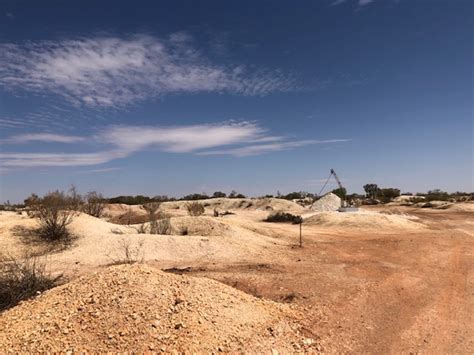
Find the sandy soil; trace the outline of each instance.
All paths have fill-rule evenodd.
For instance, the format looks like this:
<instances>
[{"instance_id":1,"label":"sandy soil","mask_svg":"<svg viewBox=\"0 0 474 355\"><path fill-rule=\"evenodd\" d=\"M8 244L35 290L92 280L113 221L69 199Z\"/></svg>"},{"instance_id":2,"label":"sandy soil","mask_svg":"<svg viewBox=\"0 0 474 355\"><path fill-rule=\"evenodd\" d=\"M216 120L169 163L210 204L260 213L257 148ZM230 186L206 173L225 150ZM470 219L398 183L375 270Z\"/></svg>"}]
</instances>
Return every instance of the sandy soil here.
<instances>
[{"instance_id":1,"label":"sandy soil","mask_svg":"<svg viewBox=\"0 0 474 355\"><path fill-rule=\"evenodd\" d=\"M173 215L172 223L177 226L186 225L195 235L161 236L137 234L132 226L121 226L83 215L77 217L70 229L78 236L70 249L48 254L48 262L52 270L64 272L71 278L101 269L120 255L123 240L137 246L143 244L142 256L148 265L174 272L214 279L258 297L283 303L289 303L304 311L305 316L298 321L303 335L316 341L319 350L330 353L351 352L390 353L408 352L449 353L474 353L474 274L473 269L474 205L469 203L457 204L443 210L403 207L369 206L359 215L331 213L315 215L303 224L303 248L298 248L299 230L297 225L262 222L274 206L240 204L236 201L221 201L219 206L236 214L223 217L211 217L214 205L207 205L205 217L185 217L184 209L170 204L166 210ZM0 249L16 254L31 246L24 243L21 234L34 227L34 221L25 216L3 213L0 217ZM291 206L293 212L306 213L303 208Z\"/></svg>"}]
</instances>

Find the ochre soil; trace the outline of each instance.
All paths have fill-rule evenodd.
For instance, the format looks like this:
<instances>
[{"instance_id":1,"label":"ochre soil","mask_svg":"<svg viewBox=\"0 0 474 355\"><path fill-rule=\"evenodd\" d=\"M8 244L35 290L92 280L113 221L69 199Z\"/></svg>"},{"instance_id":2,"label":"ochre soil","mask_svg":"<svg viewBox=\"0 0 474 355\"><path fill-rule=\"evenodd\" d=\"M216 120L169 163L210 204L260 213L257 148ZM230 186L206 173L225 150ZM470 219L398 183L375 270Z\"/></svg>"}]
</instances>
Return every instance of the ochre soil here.
<instances>
[{"instance_id":1,"label":"ochre soil","mask_svg":"<svg viewBox=\"0 0 474 355\"><path fill-rule=\"evenodd\" d=\"M423 232L393 234L389 230L371 231L324 229L303 226L303 248L298 247L298 226L279 224L270 227L291 245L272 261L266 263L199 264L182 271L188 274L212 278L257 296L281 302L291 302L305 307L307 314L304 324L308 336L318 340L324 352L405 353L474 353L474 285L473 260L474 242L473 213L444 210L429 210L398 207L396 211L418 216L427 227ZM383 207L375 207L371 210L388 211Z\"/></svg>"},{"instance_id":2,"label":"ochre soil","mask_svg":"<svg viewBox=\"0 0 474 355\"><path fill-rule=\"evenodd\" d=\"M305 315L301 321L303 335L318 342L316 350L329 353L356 352L383 354L388 353L474 353L474 257L474 214L472 203L444 210L381 206L367 207L368 210L415 217L421 228L360 228L355 225L302 225L303 247L299 247L299 225L263 222L269 211L236 209L234 215L212 218L212 210L205 210L208 216L176 220L190 224L201 235L162 236L133 235L133 228L123 226L119 235L112 225L81 216L73 226L78 238L75 246L68 250L47 256L53 270L65 272L70 278L100 270L111 261L104 255L118 251L116 243L121 237L132 240L145 239L145 263L153 267L177 273L214 279L255 296L296 306ZM14 249L20 242L12 231L15 225L31 226L32 222L24 217L5 215L0 230L0 246L4 249ZM183 211L176 209L176 216L183 215Z\"/></svg>"}]
</instances>

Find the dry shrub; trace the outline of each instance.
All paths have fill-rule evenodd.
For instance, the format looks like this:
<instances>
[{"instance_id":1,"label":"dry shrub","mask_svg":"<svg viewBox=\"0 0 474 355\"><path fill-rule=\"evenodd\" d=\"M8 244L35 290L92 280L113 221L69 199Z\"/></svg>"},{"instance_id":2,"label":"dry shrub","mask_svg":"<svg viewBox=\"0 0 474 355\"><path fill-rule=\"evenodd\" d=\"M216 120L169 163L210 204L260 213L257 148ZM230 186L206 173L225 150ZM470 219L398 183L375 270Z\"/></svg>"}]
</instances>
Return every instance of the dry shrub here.
<instances>
[{"instance_id":1,"label":"dry shrub","mask_svg":"<svg viewBox=\"0 0 474 355\"><path fill-rule=\"evenodd\" d=\"M269 215L266 220L267 222L286 223L290 222L289 223L297 224L302 223L302 219L301 216L291 214L291 213L280 212L276 212Z\"/></svg>"},{"instance_id":2,"label":"dry shrub","mask_svg":"<svg viewBox=\"0 0 474 355\"><path fill-rule=\"evenodd\" d=\"M14 306L21 301L32 297L42 292L55 286L62 276L53 277L45 271L45 264L36 257L28 255L23 259L19 260L9 256L0 256L0 311Z\"/></svg>"},{"instance_id":3,"label":"dry shrub","mask_svg":"<svg viewBox=\"0 0 474 355\"><path fill-rule=\"evenodd\" d=\"M150 222L150 234L154 234L167 235L171 234L172 229L170 219L169 217L167 217L156 220Z\"/></svg>"},{"instance_id":4,"label":"dry shrub","mask_svg":"<svg viewBox=\"0 0 474 355\"><path fill-rule=\"evenodd\" d=\"M50 241L68 241L71 236L66 227L71 223L76 212L76 204L75 197L66 195L63 191L59 191L47 193L44 197L40 198L33 194L28 206L29 215L37 219L40 225L38 233L41 238Z\"/></svg>"},{"instance_id":5,"label":"dry shrub","mask_svg":"<svg viewBox=\"0 0 474 355\"><path fill-rule=\"evenodd\" d=\"M112 259L111 265L129 264L142 263L144 259L144 253L143 249L144 241L140 240L136 245L132 245L132 240L129 238L124 238L119 241L119 254L115 257L110 257L110 255L106 255Z\"/></svg>"},{"instance_id":6,"label":"dry shrub","mask_svg":"<svg viewBox=\"0 0 474 355\"><path fill-rule=\"evenodd\" d=\"M169 215L163 212L158 211L161 203L157 202L147 203L143 206L147 212L147 220L150 224L143 223L137 228L135 228L139 234L161 234L166 235L171 234L172 229Z\"/></svg>"},{"instance_id":7,"label":"dry shrub","mask_svg":"<svg viewBox=\"0 0 474 355\"><path fill-rule=\"evenodd\" d=\"M94 217L100 218L103 214L105 207L104 199L102 195L94 191L93 191L91 192L90 192L86 195L85 196L83 200L82 211L85 213L90 215Z\"/></svg>"},{"instance_id":8,"label":"dry shrub","mask_svg":"<svg viewBox=\"0 0 474 355\"><path fill-rule=\"evenodd\" d=\"M150 221L151 220L158 210L161 204L160 202L152 202L143 205L144 208L147 212L150 217Z\"/></svg>"},{"instance_id":9,"label":"dry shrub","mask_svg":"<svg viewBox=\"0 0 474 355\"><path fill-rule=\"evenodd\" d=\"M199 216L203 214L205 210L204 206L201 203L197 202L191 202L186 205L186 206L188 213L191 216Z\"/></svg>"}]
</instances>

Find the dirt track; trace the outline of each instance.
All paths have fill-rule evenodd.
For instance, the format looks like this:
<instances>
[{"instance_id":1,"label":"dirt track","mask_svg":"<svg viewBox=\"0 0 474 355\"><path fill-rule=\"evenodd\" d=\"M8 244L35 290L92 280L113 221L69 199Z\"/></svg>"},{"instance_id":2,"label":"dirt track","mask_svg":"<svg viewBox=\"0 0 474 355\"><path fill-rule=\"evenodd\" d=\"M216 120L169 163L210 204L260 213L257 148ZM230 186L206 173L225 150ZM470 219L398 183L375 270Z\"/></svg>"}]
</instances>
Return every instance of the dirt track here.
<instances>
[{"instance_id":1,"label":"dirt track","mask_svg":"<svg viewBox=\"0 0 474 355\"><path fill-rule=\"evenodd\" d=\"M393 234L387 233L347 231L322 231L317 228L304 227L304 248L291 248L275 262L262 264L200 265L200 270L190 273L213 278L258 296L278 301L291 302L308 307L308 317L305 325L310 336L317 338L326 352L342 352L397 353L401 352L472 353L474 349L473 335L474 329L473 315L474 311L473 263L472 252L474 248L471 219L472 213L426 210L409 210L430 227L426 232ZM274 228L291 241L297 241L297 228L290 225L279 225Z\"/></svg>"}]
</instances>

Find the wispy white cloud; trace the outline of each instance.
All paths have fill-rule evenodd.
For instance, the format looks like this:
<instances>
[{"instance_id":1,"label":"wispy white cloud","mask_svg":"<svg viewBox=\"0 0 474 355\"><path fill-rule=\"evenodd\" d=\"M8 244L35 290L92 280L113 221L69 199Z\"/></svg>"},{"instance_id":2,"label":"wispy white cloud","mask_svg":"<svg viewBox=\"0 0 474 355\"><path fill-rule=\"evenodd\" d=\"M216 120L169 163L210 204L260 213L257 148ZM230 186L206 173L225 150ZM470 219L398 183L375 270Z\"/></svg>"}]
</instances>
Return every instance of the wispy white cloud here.
<instances>
[{"instance_id":1,"label":"wispy white cloud","mask_svg":"<svg viewBox=\"0 0 474 355\"><path fill-rule=\"evenodd\" d=\"M22 44L8 43L0 44L0 85L9 90L24 90L41 94L48 92L62 96L74 104L92 107L121 107L148 99L153 99L168 94L209 92L216 93L228 93L252 96L266 95L278 91L290 91L298 88L294 79L278 70L258 69L252 71L241 65L225 66L213 63L200 52L191 45L191 39L185 33L177 33L164 40L146 35L138 35L128 38L106 37L82 38L69 40L28 42Z\"/></svg>"},{"instance_id":2,"label":"wispy white cloud","mask_svg":"<svg viewBox=\"0 0 474 355\"><path fill-rule=\"evenodd\" d=\"M128 157L137 152L150 149L173 153L189 153L203 155L229 155L241 157L292 149L313 144L328 144L349 141L345 139L317 140L298 140L290 141L284 137L269 135L267 131L254 122L225 122L218 124L208 124L168 127L138 126L114 126L108 127L91 137L84 137L48 134L31 134L7 138L2 143L34 142L34 141L88 144L103 145L104 149L100 151L91 153L35 153L13 152L0 152L0 166L7 168L19 167L76 166L89 166L103 164L118 159Z\"/></svg>"},{"instance_id":3,"label":"wispy white cloud","mask_svg":"<svg viewBox=\"0 0 474 355\"><path fill-rule=\"evenodd\" d=\"M121 168L117 167L109 167L107 168L101 168L97 169L85 170L77 171L78 174L98 173L105 173L122 170Z\"/></svg>"},{"instance_id":4,"label":"wispy white cloud","mask_svg":"<svg viewBox=\"0 0 474 355\"><path fill-rule=\"evenodd\" d=\"M0 153L0 166L7 167L43 167L76 166L86 166L102 164L118 158L122 158L127 156L126 152L114 151L103 151L95 153L24 153L10 152Z\"/></svg>"},{"instance_id":5,"label":"wispy white cloud","mask_svg":"<svg viewBox=\"0 0 474 355\"><path fill-rule=\"evenodd\" d=\"M112 127L99 134L99 140L117 145L120 149L131 152L143 149L147 147L155 145L159 147L164 151L178 153L192 152L203 149L233 144L237 144L263 138L264 130L256 124L251 122L231 123L202 125L179 126L173 127L144 127L124 126Z\"/></svg>"},{"instance_id":6,"label":"wispy white cloud","mask_svg":"<svg viewBox=\"0 0 474 355\"><path fill-rule=\"evenodd\" d=\"M39 142L62 143L75 143L85 141L86 139L85 137L65 135L46 133L33 133L31 134L23 134L14 136L4 140L0 140L0 143L18 143Z\"/></svg>"},{"instance_id":7,"label":"wispy white cloud","mask_svg":"<svg viewBox=\"0 0 474 355\"><path fill-rule=\"evenodd\" d=\"M376 0L358 0L357 3L358 6L365 6L375 1ZM340 5L346 2L348 0L336 0L331 4L334 6Z\"/></svg>"},{"instance_id":8,"label":"wispy white cloud","mask_svg":"<svg viewBox=\"0 0 474 355\"><path fill-rule=\"evenodd\" d=\"M220 150L198 152L199 155L231 155L239 157L258 155L279 151L287 150L314 144L326 144L344 142L350 141L347 139L333 139L331 140L307 140L284 142L265 144L251 145L235 148Z\"/></svg>"}]
</instances>

